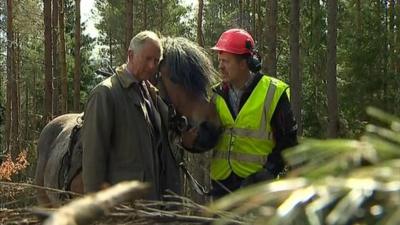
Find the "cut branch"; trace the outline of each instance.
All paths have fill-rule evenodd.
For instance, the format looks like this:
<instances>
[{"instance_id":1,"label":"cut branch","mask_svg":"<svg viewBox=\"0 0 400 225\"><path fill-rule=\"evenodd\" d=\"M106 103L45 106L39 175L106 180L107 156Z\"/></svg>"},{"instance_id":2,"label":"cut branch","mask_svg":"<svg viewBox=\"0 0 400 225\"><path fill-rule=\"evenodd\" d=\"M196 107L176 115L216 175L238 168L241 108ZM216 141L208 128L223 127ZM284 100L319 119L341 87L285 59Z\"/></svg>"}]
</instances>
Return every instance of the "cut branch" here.
<instances>
[{"instance_id":1,"label":"cut branch","mask_svg":"<svg viewBox=\"0 0 400 225\"><path fill-rule=\"evenodd\" d=\"M124 201L129 200L137 199L143 196L148 189L148 185L135 181L123 182L103 191L78 199L58 209L50 218L45 221L44 225L73 225L88 224L96 218L104 215L108 210Z\"/></svg>"}]
</instances>

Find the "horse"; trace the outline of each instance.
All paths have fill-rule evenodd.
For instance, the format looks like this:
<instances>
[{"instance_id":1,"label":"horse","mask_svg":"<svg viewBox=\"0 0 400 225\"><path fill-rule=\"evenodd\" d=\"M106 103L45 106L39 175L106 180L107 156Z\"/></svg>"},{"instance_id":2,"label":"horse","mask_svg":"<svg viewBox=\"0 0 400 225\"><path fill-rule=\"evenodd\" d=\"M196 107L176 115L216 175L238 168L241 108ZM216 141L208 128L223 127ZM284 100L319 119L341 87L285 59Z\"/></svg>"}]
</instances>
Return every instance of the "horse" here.
<instances>
[{"instance_id":1,"label":"horse","mask_svg":"<svg viewBox=\"0 0 400 225\"><path fill-rule=\"evenodd\" d=\"M168 107L169 117L169 142L174 147L184 145L180 140L186 141L186 150L197 153L205 152L213 148L217 143L218 137L221 132L219 119L214 104L210 101L211 83L217 79L217 73L204 49L188 39L179 37L175 38L167 37L162 39L162 45L164 49L162 61L159 66L159 71L155 80L158 92ZM38 140L37 151L37 164L35 176L35 185L66 190L76 193L83 194L83 184L81 172L82 154L83 149L80 138L80 129L82 114L63 114L49 122L43 129ZM39 205L50 207L60 205L66 196L43 189L39 189L37 195ZM65 161L70 163L65 165Z\"/></svg>"}]
</instances>

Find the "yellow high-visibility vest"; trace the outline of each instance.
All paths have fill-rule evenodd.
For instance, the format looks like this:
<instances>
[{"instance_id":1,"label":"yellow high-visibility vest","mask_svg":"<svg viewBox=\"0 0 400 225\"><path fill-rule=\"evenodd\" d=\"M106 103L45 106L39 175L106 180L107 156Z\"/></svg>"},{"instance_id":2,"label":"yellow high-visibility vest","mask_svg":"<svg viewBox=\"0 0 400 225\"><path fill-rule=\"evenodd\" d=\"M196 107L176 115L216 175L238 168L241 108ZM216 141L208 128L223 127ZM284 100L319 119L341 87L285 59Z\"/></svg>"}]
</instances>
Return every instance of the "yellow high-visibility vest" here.
<instances>
[{"instance_id":1,"label":"yellow high-visibility vest","mask_svg":"<svg viewBox=\"0 0 400 225\"><path fill-rule=\"evenodd\" d=\"M215 94L214 99L219 117L223 127L224 131L217 145L214 149L211 165L211 178L214 180L221 180L225 179L230 175L232 171L239 176L244 178L260 170L266 162L268 155L275 146L270 124L271 118L282 94L286 91L289 98L289 88L287 84L277 79L267 76L263 76L258 83L234 120L224 99L220 95Z\"/></svg>"}]
</instances>

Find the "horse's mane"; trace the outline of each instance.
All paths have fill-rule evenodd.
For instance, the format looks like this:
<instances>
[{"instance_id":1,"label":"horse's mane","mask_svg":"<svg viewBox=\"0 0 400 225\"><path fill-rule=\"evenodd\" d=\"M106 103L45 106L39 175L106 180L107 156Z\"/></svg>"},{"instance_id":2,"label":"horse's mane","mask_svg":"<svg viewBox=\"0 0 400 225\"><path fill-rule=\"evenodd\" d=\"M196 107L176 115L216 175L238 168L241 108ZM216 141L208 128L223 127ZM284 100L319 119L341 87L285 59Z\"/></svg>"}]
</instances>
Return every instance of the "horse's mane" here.
<instances>
[{"instance_id":1,"label":"horse's mane","mask_svg":"<svg viewBox=\"0 0 400 225\"><path fill-rule=\"evenodd\" d=\"M164 50L163 59L160 66L167 65L171 75L170 79L175 83L182 85L186 89L197 95L208 96L208 87L210 87L210 83L216 79L216 72L208 55L203 48L188 39L181 37L172 38L170 37L166 37L162 39L162 43Z\"/></svg>"}]
</instances>

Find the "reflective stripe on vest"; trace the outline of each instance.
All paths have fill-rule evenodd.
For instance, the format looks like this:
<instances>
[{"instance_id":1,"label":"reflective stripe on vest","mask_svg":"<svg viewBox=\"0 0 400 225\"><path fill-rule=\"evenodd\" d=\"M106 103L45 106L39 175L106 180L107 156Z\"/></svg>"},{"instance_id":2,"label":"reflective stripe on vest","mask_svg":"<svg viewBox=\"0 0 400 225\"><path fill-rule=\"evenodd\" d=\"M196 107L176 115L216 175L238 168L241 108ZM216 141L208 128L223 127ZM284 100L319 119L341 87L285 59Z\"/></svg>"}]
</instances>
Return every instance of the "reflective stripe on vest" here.
<instances>
[{"instance_id":1,"label":"reflective stripe on vest","mask_svg":"<svg viewBox=\"0 0 400 225\"><path fill-rule=\"evenodd\" d=\"M265 163L268 155L272 150L275 145L270 126L270 120L282 93L286 91L288 87L286 84L276 79L264 76L259 82L234 120L222 96L216 95L215 99L217 110L224 128L224 132L219 142L214 151L213 158L211 165L211 178L214 180L222 180L228 177L233 170L239 177L245 177L260 170Z\"/></svg>"},{"instance_id":2,"label":"reflective stripe on vest","mask_svg":"<svg viewBox=\"0 0 400 225\"><path fill-rule=\"evenodd\" d=\"M252 163L259 164L264 164L267 158L266 156L260 156L243 153L238 152L220 151L216 151L214 155L213 156L214 158L225 159L229 158L232 159L239 161Z\"/></svg>"},{"instance_id":3,"label":"reflective stripe on vest","mask_svg":"<svg viewBox=\"0 0 400 225\"><path fill-rule=\"evenodd\" d=\"M253 138L260 139L266 139L271 140L272 138L272 133L268 131L266 127L267 123L267 118L266 120L268 110L271 106L272 101L274 97L276 86L271 83L273 82L270 82L266 96L264 103L264 108L262 116L260 129L256 130L235 127L229 128L227 128L223 131L226 133L238 136Z\"/></svg>"}]
</instances>

